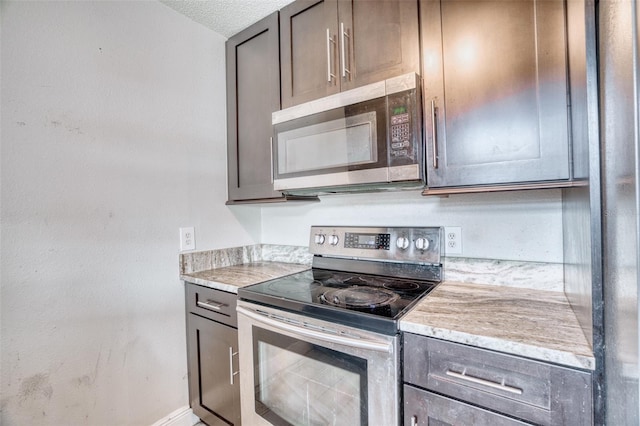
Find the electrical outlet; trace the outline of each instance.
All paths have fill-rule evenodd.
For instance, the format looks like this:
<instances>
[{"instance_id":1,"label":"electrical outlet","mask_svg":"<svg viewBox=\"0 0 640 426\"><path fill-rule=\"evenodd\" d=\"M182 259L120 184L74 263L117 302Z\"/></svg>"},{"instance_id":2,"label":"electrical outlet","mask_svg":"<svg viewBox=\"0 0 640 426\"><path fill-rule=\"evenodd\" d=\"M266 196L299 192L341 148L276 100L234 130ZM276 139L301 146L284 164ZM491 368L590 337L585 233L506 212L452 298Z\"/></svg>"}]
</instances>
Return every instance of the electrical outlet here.
<instances>
[{"instance_id":1,"label":"electrical outlet","mask_svg":"<svg viewBox=\"0 0 640 426\"><path fill-rule=\"evenodd\" d=\"M185 227L183 228L179 228L180 236L180 251L195 250L195 234L194 227Z\"/></svg>"},{"instance_id":2,"label":"electrical outlet","mask_svg":"<svg viewBox=\"0 0 640 426\"><path fill-rule=\"evenodd\" d=\"M462 227L445 227L444 232L445 255L458 255L462 254Z\"/></svg>"}]
</instances>

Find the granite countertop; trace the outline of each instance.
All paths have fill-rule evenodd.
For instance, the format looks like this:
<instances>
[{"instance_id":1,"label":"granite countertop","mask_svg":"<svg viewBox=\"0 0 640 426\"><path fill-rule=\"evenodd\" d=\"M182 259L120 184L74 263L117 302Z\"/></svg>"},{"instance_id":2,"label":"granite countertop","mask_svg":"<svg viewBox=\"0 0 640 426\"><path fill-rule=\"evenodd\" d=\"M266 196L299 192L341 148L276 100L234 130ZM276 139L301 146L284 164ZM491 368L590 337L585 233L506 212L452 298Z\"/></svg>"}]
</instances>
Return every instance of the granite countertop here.
<instances>
[{"instance_id":1,"label":"granite countertop","mask_svg":"<svg viewBox=\"0 0 640 426\"><path fill-rule=\"evenodd\" d=\"M181 274L180 277L184 281L209 287L229 292L236 293L238 288L293 274L310 269L310 265L280 262L269 262L261 261L217 268L196 272Z\"/></svg>"},{"instance_id":2,"label":"granite countertop","mask_svg":"<svg viewBox=\"0 0 640 426\"><path fill-rule=\"evenodd\" d=\"M409 312L400 322L400 330L454 342L578 368L593 370L596 366L591 346L586 339L576 317L563 292L446 281L442 283Z\"/></svg>"},{"instance_id":3,"label":"granite countertop","mask_svg":"<svg viewBox=\"0 0 640 426\"><path fill-rule=\"evenodd\" d=\"M528 262L494 261L452 258L448 260L446 275L454 278L442 283L400 320L400 330L454 342L578 368L592 370L596 367L593 352L563 291L561 265L551 265ZM180 278L184 281L234 293L238 288L297 273L311 268L311 256L306 247L262 245L180 254Z\"/></svg>"}]
</instances>

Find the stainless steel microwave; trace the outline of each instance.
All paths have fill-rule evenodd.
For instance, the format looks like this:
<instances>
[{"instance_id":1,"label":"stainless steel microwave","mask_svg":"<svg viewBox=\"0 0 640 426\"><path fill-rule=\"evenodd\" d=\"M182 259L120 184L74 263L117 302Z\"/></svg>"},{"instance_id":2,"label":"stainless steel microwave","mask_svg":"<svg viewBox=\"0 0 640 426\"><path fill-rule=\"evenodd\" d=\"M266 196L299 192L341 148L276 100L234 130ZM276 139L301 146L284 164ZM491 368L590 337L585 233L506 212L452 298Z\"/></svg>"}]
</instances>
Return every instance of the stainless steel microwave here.
<instances>
[{"instance_id":1,"label":"stainless steel microwave","mask_svg":"<svg viewBox=\"0 0 640 426\"><path fill-rule=\"evenodd\" d=\"M344 92L275 112L272 116L273 131L272 150L274 189L287 193L324 193L391 188L424 185L423 150L421 127L421 107L419 77L415 73L411 73Z\"/></svg>"}]
</instances>

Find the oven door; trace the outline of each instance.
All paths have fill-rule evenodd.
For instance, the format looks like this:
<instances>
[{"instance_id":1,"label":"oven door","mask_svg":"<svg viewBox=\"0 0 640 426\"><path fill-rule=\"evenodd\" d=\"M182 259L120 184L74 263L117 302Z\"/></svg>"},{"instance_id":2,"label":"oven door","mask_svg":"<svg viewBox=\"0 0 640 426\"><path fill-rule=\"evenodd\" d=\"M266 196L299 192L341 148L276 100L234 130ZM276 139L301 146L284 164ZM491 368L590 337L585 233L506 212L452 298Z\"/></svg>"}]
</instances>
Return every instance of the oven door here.
<instances>
[{"instance_id":1,"label":"oven door","mask_svg":"<svg viewBox=\"0 0 640 426\"><path fill-rule=\"evenodd\" d=\"M382 335L326 322L239 300L238 305L239 349L241 380L242 423L253 425L366 425L371 424L399 425L399 368L398 337Z\"/></svg>"}]
</instances>

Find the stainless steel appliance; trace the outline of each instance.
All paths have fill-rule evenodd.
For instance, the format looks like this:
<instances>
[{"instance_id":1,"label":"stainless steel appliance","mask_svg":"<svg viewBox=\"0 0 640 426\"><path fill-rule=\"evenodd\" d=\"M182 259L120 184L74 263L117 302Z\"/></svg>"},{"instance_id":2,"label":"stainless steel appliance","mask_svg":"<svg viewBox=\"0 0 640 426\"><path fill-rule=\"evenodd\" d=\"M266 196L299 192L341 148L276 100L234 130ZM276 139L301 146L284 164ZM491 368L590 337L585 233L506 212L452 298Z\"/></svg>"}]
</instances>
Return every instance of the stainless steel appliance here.
<instances>
[{"instance_id":1,"label":"stainless steel appliance","mask_svg":"<svg viewBox=\"0 0 640 426\"><path fill-rule=\"evenodd\" d=\"M272 123L274 128L273 157L274 189L287 193L317 193L364 189L387 186L424 186L423 152L421 128L421 109L419 77L412 73L336 94L272 113Z\"/></svg>"},{"instance_id":2,"label":"stainless steel appliance","mask_svg":"<svg viewBox=\"0 0 640 426\"><path fill-rule=\"evenodd\" d=\"M243 422L253 425L398 425L400 421L400 346L398 321L407 311L442 280L441 243L442 228L436 227L404 228L374 227L311 227L310 251L315 255L311 270L239 289L238 314L242 415Z\"/></svg>"},{"instance_id":3,"label":"stainless steel appliance","mask_svg":"<svg viewBox=\"0 0 640 426\"><path fill-rule=\"evenodd\" d=\"M601 216L594 216L598 220L602 219L602 229L590 218L595 242L602 235L602 247L594 246L592 258L594 273L593 287L589 285L577 295L584 299L593 297L592 311L604 317L593 316L594 345L602 351L602 367L596 364L604 381L598 383L599 389L604 384L604 418L602 424L631 426L640 424L640 5L637 1L619 2L608 1L596 3L598 15L598 51L599 77L600 139L590 147L599 155L591 156L592 173L596 173L602 167L602 188L595 184L592 174L591 197L597 201L602 193ZM600 277L596 275L601 266L603 271Z\"/></svg>"}]
</instances>

